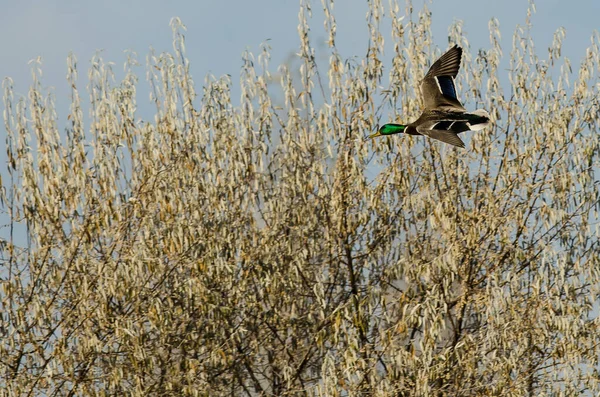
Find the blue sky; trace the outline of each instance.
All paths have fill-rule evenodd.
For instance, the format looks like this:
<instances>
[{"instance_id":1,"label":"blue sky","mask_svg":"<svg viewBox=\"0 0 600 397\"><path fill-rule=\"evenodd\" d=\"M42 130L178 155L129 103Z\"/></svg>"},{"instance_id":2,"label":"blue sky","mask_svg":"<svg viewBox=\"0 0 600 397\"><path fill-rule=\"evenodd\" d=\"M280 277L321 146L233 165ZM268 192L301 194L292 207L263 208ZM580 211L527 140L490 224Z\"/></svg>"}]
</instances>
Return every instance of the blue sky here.
<instances>
[{"instance_id":1,"label":"blue sky","mask_svg":"<svg viewBox=\"0 0 600 397\"><path fill-rule=\"evenodd\" d=\"M28 61L41 55L43 62L43 84L47 87L54 87L59 103L68 98L68 86L65 79L67 54L71 51L78 57L83 86L89 61L97 50L102 50L104 60L116 62L116 71L121 71L125 57L124 50L135 50L143 63L151 45L159 52L171 49L170 19L177 15L188 28L186 36L187 51L196 83L200 85L208 72L216 75L231 74L235 84L241 63L241 54L246 48L258 53L260 43L268 39L273 49L272 69L296 51L298 45L297 30L299 1L279 0L174 0L103 0L99 1L77 0L25 0L15 1L1 0L0 31L2 39L0 78L13 77L17 94L26 95L31 79ZM524 22L528 2L524 0L450 0L426 2L433 14L433 32L435 44L443 48L447 47L447 29L454 19L464 20L464 30L472 46L472 51L488 44L487 23L492 16L499 19L503 37L503 45L506 55L510 47L512 33L516 25ZM592 31L599 26L597 17L600 13L600 0L544 0L538 1L533 32L537 48L542 54L551 41L553 32L562 25L566 28L565 54L570 57L576 66L589 42ZM366 44L366 27L364 21L367 8L365 0L338 0L335 6L338 28L337 40L343 57L363 56ZM314 42L324 41L319 1L313 1ZM414 8L421 9L423 1L414 0ZM144 85L145 72L141 67L139 77Z\"/></svg>"}]
</instances>

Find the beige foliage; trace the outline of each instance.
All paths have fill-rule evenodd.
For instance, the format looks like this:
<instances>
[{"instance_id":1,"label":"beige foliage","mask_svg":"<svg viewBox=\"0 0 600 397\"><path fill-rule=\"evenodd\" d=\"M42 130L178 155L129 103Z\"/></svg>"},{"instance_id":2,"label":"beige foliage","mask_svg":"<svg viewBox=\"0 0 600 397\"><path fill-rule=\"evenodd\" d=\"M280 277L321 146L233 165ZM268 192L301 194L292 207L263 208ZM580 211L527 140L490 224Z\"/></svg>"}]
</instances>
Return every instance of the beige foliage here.
<instances>
[{"instance_id":1,"label":"beige foliage","mask_svg":"<svg viewBox=\"0 0 600 397\"><path fill-rule=\"evenodd\" d=\"M432 45L430 12L370 0L367 18L370 48L366 57L346 62L337 51L334 2L323 1L330 64L318 62L309 32L310 5L301 3L299 67L269 65L269 47L264 45L259 55L245 54L240 78L241 100L231 99L232 79L208 76L203 85L193 82L184 48L183 26L174 19L174 50L171 54L149 55L147 68L155 119L143 122L137 115L136 88L139 84L130 59L125 79L114 86L110 64L95 58L89 72L89 123L78 86L75 57L70 57L67 78L72 88L67 134L60 134L53 97L43 93L36 65L28 98L15 98L11 80L4 80L4 116L9 161L2 180L3 238L0 271L0 386L2 395L208 395L349 395L574 395L598 393L600 251L599 236L599 35L595 33L581 64L576 69L560 54L564 30L558 30L545 58L537 58L528 24L514 32L509 71L499 67L502 57L498 20L491 20L489 49L471 49L458 23L450 28L450 41L466 48L457 86L467 107L490 109L494 126L466 136L467 150L462 151L417 137L398 136L367 142L361 139L390 117L409 122L419 114L418 81L442 49ZM380 33L383 23L393 26L389 38Z\"/></svg>"}]
</instances>

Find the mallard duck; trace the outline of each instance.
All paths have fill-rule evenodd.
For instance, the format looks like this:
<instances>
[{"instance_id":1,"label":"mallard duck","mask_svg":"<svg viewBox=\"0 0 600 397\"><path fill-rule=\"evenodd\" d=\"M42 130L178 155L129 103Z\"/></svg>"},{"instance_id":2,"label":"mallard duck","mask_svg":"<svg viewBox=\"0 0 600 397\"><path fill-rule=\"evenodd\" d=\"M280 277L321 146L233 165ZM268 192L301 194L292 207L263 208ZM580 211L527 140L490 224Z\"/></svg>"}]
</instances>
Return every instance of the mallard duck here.
<instances>
[{"instance_id":1,"label":"mallard duck","mask_svg":"<svg viewBox=\"0 0 600 397\"><path fill-rule=\"evenodd\" d=\"M457 98L454 80L459 70L462 53L462 49L457 44L439 58L431 67L421 82L421 89L425 109L417 120L407 125L391 123L383 125L375 134L369 136L369 138L400 133L415 135L424 135L458 147L465 148L464 142L457 135L466 131L477 131L489 124L489 114L483 108L468 113Z\"/></svg>"}]
</instances>

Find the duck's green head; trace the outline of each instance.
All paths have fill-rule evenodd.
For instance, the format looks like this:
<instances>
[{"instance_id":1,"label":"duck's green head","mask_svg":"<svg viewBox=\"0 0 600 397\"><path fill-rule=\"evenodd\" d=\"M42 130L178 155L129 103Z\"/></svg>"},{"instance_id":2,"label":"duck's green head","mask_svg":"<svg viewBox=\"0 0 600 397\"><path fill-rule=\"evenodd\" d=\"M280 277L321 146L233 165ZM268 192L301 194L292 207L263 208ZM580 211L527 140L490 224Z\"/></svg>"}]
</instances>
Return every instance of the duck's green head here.
<instances>
[{"instance_id":1,"label":"duck's green head","mask_svg":"<svg viewBox=\"0 0 600 397\"><path fill-rule=\"evenodd\" d=\"M386 124L380 127L376 133L369 136L369 138L373 138L378 136L387 135L391 135L399 133L403 133L407 126L406 125L390 123L391 124Z\"/></svg>"}]
</instances>

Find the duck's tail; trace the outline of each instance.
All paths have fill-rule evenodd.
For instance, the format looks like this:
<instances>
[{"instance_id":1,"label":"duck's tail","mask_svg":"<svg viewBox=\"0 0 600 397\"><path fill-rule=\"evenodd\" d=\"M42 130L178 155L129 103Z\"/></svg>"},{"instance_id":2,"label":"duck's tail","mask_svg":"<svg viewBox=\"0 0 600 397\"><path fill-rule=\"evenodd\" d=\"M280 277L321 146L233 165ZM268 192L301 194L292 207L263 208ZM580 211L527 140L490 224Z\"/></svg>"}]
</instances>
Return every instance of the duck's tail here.
<instances>
[{"instance_id":1,"label":"duck's tail","mask_svg":"<svg viewBox=\"0 0 600 397\"><path fill-rule=\"evenodd\" d=\"M477 131L482 129L487 126L490 122L490 118L488 112L483 109L478 109L468 114L473 118L468 121L469 129L472 131Z\"/></svg>"}]
</instances>

